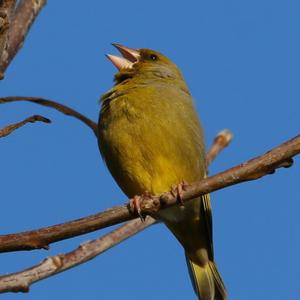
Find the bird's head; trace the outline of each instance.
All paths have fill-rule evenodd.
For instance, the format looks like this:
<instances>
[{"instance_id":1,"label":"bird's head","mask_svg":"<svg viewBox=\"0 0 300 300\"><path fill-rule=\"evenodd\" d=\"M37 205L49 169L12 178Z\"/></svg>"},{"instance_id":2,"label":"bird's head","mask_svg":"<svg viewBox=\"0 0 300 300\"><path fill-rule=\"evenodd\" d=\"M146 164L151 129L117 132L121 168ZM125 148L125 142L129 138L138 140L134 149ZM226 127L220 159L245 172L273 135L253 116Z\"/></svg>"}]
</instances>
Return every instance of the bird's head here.
<instances>
[{"instance_id":1,"label":"bird's head","mask_svg":"<svg viewBox=\"0 0 300 300\"><path fill-rule=\"evenodd\" d=\"M118 83L130 78L142 78L144 79L149 78L153 79L157 78L162 79L177 79L181 80L182 76L177 66L166 57L160 53L156 51L149 49L135 49L131 48L118 44L113 44L119 51L123 57L112 55L110 54L106 55L111 62L115 65L119 72L115 75L115 81Z\"/></svg>"}]
</instances>

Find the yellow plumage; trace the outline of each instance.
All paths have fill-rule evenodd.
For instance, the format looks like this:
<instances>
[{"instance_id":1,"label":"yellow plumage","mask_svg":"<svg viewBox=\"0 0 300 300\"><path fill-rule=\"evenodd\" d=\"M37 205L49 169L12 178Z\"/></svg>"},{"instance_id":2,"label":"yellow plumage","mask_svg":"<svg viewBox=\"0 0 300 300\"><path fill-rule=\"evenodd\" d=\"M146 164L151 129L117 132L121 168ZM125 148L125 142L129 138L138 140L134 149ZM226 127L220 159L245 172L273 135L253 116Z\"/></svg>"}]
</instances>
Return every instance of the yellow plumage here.
<instances>
[{"instance_id":1,"label":"yellow plumage","mask_svg":"<svg viewBox=\"0 0 300 300\"><path fill-rule=\"evenodd\" d=\"M135 50L118 45L117 46L127 61L119 61L111 55L110 59L121 70L116 76L116 86L102 97L102 106L99 119L99 147L102 155L111 173L125 194L131 198L147 191L154 195L170 190L172 185L185 181L192 182L202 179L206 173L205 153L201 126L194 108L190 94L179 70L172 62L159 53L148 49ZM225 288L214 263L212 240L212 226L210 202L208 195L186 203L184 208L177 206L160 211L156 217L164 222L173 233L185 249L187 260L195 291L202 300L226 300ZM121 64L126 62L126 68Z\"/></svg>"}]
</instances>

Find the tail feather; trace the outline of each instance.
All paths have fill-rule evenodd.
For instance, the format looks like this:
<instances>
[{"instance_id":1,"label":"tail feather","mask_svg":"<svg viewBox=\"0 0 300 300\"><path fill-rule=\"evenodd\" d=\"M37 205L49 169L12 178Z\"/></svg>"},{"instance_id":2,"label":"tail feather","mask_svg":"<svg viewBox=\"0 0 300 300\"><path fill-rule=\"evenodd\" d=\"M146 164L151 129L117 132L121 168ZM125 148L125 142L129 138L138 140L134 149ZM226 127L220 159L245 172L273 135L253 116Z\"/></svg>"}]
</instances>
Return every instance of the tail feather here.
<instances>
[{"instance_id":1,"label":"tail feather","mask_svg":"<svg viewBox=\"0 0 300 300\"><path fill-rule=\"evenodd\" d=\"M188 267L189 272L193 286L194 290L198 297L198 299L205 300L227 300L226 289L217 269L217 268L214 262L210 261L203 266L201 266L191 261L186 254L186 259Z\"/></svg>"},{"instance_id":2,"label":"tail feather","mask_svg":"<svg viewBox=\"0 0 300 300\"><path fill-rule=\"evenodd\" d=\"M189 203L185 204L184 209L176 207L169 208L160 212L159 218L163 220L168 227L173 233L185 249L186 257L190 275L194 288L195 292L200 300L227 300L226 290L222 280L219 274L216 266L214 262L212 231L212 219L210 201L209 195L204 195Z\"/></svg>"},{"instance_id":3,"label":"tail feather","mask_svg":"<svg viewBox=\"0 0 300 300\"><path fill-rule=\"evenodd\" d=\"M227 299L227 295L226 288L222 279L217 269L217 267L215 263L211 261L209 261L209 267L213 276L215 285L216 295L216 299L228 300Z\"/></svg>"}]
</instances>

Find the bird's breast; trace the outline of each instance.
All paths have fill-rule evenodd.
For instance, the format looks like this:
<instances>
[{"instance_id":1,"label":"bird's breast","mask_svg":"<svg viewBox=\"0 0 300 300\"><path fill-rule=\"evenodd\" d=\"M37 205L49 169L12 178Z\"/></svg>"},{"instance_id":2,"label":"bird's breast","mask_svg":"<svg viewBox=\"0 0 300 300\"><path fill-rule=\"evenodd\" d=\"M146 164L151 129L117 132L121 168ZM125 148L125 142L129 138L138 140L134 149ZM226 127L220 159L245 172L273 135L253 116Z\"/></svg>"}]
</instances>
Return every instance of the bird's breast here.
<instances>
[{"instance_id":1,"label":"bird's breast","mask_svg":"<svg viewBox=\"0 0 300 300\"><path fill-rule=\"evenodd\" d=\"M129 92L110 100L108 105L102 107L99 120L99 147L105 161L113 176L123 191L130 197L147 191L156 194L169 190L171 186L184 180L190 183L203 177L205 172L204 151L201 128L189 95L175 90L149 87L144 87L139 89L133 89Z\"/></svg>"}]
</instances>

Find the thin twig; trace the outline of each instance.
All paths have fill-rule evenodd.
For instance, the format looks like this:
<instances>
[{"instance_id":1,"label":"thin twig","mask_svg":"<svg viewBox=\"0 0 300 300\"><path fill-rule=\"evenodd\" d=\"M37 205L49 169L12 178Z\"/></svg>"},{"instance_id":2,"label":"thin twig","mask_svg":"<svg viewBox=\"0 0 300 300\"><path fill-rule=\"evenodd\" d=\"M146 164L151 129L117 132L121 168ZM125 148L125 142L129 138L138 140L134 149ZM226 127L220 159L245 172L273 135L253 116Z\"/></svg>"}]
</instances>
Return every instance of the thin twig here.
<instances>
[{"instance_id":1,"label":"thin twig","mask_svg":"<svg viewBox=\"0 0 300 300\"><path fill-rule=\"evenodd\" d=\"M42 248L47 248L49 244L55 242L106 227L124 222L137 217L137 215L132 214L127 204L117 207L111 208L103 212L77 220L36 230L13 234L0 236L0 252L4 252ZM200 195L212 192L232 185L246 181L254 180L271 173L278 168L284 166L290 166L292 157L300 153L300 135L275 148L265 154L213 176L208 177L185 188L182 195L182 200L187 201ZM143 214L155 214L160 208L164 208L176 204L177 200L169 191L159 196L155 196L142 202L141 207Z\"/></svg>"},{"instance_id":2,"label":"thin twig","mask_svg":"<svg viewBox=\"0 0 300 300\"><path fill-rule=\"evenodd\" d=\"M96 123L90 119L80 113L69 107L54 101L38 97L16 96L11 96L7 97L1 97L0 100L0 104L4 104L7 103L24 101L26 102L30 102L44 106L52 108L61 112L66 115L71 116L79 120L88 126L94 133L97 137L97 123Z\"/></svg>"},{"instance_id":3,"label":"thin twig","mask_svg":"<svg viewBox=\"0 0 300 300\"><path fill-rule=\"evenodd\" d=\"M38 121L46 123L51 123L51 120L39 115L33 115L17 123L12 124L0 129L0 138L2 138L10 134L15 130L23 126L28 123L33 123Z\"/></svg>"},{"instance_id":4,"label":"thin twig","mask_svg":"<svg viewBox=\"0 0 300 300\"><path fill-rule=\"evenodd\" d=\"M9 27L9 41L8 46L6 49L6 53L0 63L0 74L4 74L6 69L19 50L22 46L27 34L29 31L31 26L35 20L41 10L46 3L46 0L20 0L18 5L12 18L11 23Z\"/></svg>"},{"instance_id":5,"label":"thin twig","mask_svg":"<svg viewBox=\"0 0 300 300\"><path fill-rule=\"evenodd\" d=\"M17 273L7 275L3 277L0 276L0 293L15 291L15 292L20 291L27 292L33 283L71 268L83 263L93 258L137 233L156 223L155 219L149 216L148 215L143 223L140 218L132 220L121 226L117 229L95 240L84 243L76 249L66 254L53 256L48 258L41 263L30 268ZM213 145L207 153L206 157L210 157L215 145L216 140L215 138ZM224 144L218 143L218 153L224 148Z\"/></svg>"},{"instance_id":6,"label":"thin twig","mask_svg":"<svg viewBox=\"0 0 300 300\"><path fill-rule=\"evenodd\" d=\"M213 144L210 149L206 156L206 159L207 165L210 165L211 163L216 157L219 153L221 151L226 147L228 146L228 145L231 141L233 137L233 135L231 131L227 129L225 129L218 133L213 142Z\"/></svg>"}]
</instances>

